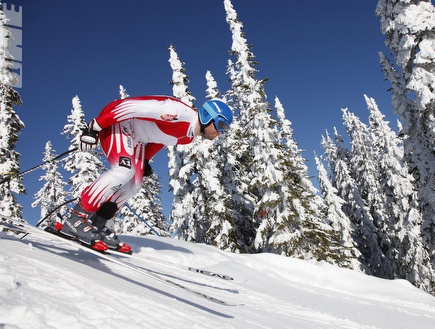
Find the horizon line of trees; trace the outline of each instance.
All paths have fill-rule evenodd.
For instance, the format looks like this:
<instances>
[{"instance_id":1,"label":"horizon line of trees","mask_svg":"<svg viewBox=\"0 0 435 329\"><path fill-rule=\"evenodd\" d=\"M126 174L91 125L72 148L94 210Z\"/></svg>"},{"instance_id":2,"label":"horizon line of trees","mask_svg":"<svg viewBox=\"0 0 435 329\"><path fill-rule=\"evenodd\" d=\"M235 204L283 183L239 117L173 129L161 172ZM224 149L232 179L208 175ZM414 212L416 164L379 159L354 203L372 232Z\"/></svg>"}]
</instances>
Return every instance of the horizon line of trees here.
<instances>
[{"instance_id":1,"label":"horizon line of trees","mask_svg":"<svg viewBox=\"0 0 435 329\"><path fill-rule=\"evenodd\" d=\"M376 10L387 45L392 53L388 56L380 52L380 61L386 77L391 83L392 106L399 118L396 134L379 110L374 99L364 95L369 115L368 124L346 109L342 110L343 123L349 138L342 137L335 127L332 135L327 131L320 141L325 154L315 156L320 191L316 190L309 176L305 160L293 135L292 123L286 118L283 104L275 97L273 107L267 100L265 89L266 79L257 79L255 56L242 31L242 26L230 0L224 0L226 19L232 34L232 45L227 70L231 86L226 92L221 93L211 72L205 72L207 98L223 98L234 110L234 121L228 133L212 142L197 138L191 145L168 147L170 186L175 198L169 220L164 219L159 197L161 188L157 174L145 179L141 191L118 214L115 226L119 232L141 235L153 233L141 219L145 218L160 235L171 235L187 241L212 245L231 252L250 253L270 252L282 255L327 262L386 279L402 278L430 293L435 294L435 156L433 144L435 136L435 77L433 44L435 35L435 9L429 1L379 0ZM100 153L76 152L68 155L61 163L49 162L43 167L45 174L40 180L45 181L32 206L41 206L41 218L68 198L77 198L81 190L105 169ZM3 79L0 86L2 94L0 114L1 124L10 123L8 139L1 137L0 154L2 173L18 171L19 157L14 150L18 133L24 126L15 114L10 100L13 90ZM173 95L193 107L195 99L188 88L189 80L184 66L172 44L169 48L169 63L172 69ZM17 204L13 194L24 193L21 178L10 180L9 186L1 185L0 212L21 218L21 206ZM73 98L73 108L62 133L71 139L70 149L77 146L79 133L86 123L78 96ZM53 158L54 152L51 142L47 142L43 160ZM59 163L71 175L66 183L59 171ZM125 89L120 86L120 98L128 97ZM9 68L1 65L2 77Z\"/></svg>"}]
</instances>

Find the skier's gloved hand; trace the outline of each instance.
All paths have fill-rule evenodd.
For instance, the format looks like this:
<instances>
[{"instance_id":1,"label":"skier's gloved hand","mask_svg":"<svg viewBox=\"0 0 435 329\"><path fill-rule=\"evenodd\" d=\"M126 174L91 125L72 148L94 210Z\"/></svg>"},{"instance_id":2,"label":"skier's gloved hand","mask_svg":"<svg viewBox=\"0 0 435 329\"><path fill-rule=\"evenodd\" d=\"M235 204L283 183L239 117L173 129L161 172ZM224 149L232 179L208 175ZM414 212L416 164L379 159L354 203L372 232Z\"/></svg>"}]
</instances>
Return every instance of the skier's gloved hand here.
<instances>
[{"instance_id":1,"label":"skier's gloved hand","mask_svg":"<svg viewBox=\"0 0 435 329\"><path fill-rule=\"evenodd\" d=\"M151 176L153 173L152 167L150 166L149 161L150 160L145 160L144 165L144 176L147 177Z\"/></svg>"},{"instance_id":2,"label":"skier's gloved hand","mask_svg":"<svg viewBox=\"0 0 435 329\"><path fill-rule=\"evenodd\" d=\"M82 133L80 137L80 144L79 146L81 151L85 151L86 152L90 151L97 145L98 141L98 134L102 129L98 124L95 119L92 119L86 128L82 130Z\"/></svg>"}]
</instances>

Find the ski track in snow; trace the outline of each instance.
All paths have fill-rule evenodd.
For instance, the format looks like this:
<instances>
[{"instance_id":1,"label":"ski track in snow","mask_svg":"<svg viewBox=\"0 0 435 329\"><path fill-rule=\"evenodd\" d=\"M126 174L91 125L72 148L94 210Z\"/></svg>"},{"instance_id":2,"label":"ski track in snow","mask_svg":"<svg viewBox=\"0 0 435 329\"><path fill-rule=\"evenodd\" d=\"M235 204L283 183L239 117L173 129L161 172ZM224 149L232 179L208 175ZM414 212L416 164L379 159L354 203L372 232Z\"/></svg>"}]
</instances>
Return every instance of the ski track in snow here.
<instances>
[{"instance_id":1,"label":"ski track in snow","mask_svg":"<svg viewBox=\"0 0 435 329\"><path fill-rule=\"evenodd\" d=\"M435 321L435 298L419 290L404 280L383 280L323 263L309 262L271 254L241 255L224 252L210 246L198 245L168 238L123 236L123 240L131 245L135 251L135 258L120 258L125 261L146 268L156 274L224 300L245 304L241 306L225 306L210 302L164 284L67 244L61 244L56 240L31 234L22 240L5 233L0 233L0 329L30 328L34 329L43 328L163 328L330 328L363 329L382 328L433 328ZM141 256L157 258L169 262L211 270L234 277L234 282L211 277L144 260L140 260Z\"/></svg>"}]
</instances>

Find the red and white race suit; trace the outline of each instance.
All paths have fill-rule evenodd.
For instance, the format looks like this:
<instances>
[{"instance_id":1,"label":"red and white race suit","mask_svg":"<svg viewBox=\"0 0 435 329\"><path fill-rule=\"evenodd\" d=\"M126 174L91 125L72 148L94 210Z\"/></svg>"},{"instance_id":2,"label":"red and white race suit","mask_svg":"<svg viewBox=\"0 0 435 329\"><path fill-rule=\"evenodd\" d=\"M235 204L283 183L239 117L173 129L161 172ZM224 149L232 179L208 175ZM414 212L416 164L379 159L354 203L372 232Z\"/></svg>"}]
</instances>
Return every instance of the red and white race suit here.
<instances>
[{"instance_id":1,"label":"red and white race suit","mask_svg":"<svg viewBox=\"0 0 435 329\"><path fill-rule=\"evenodd\" d=\"M115 202L119 208L130 198L138 192L141 186L144 173L144 161L151 159L153 155L166 145L189 144L194 138L194 129L198 120L198 115L196 111L179 100L168 96L145 96L122 99L112 102L105 107L95 119L97 123L102 129L99 134L101 146L106 155L111 168L103 174L93 183L84 189L81 195L81 205L86 212L96 212L104 202L109 201Z\"/></svg>"}]
</instances>

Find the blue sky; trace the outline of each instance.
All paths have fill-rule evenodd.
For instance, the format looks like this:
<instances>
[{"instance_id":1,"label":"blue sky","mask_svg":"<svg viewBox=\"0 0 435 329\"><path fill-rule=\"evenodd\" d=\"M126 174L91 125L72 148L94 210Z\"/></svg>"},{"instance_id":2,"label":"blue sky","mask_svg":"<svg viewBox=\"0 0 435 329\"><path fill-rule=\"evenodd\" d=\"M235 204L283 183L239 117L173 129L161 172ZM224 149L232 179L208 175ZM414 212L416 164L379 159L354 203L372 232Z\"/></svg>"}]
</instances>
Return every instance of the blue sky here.
<instances>
[{"instance_id":1,"label":"blue sky","mask_svg":"<svg viewBox=\"0 0 435 329\"><path fill-rule=\"evenodd\" d=\"M229 88L226 70L231 44L231 33L225 19L223 0L174 0L144 1L86 0L64 1L44 0L32 1L4 0L3 2L22 6L23 18L23 43L22 88L18 89L25 104L15 110L26 125L20 136L16 149L22 154L21 169L25 170L41 162L45 144L49 139L58 154L68 149L68 141L60 134L72 107L71 101L74 96L79 96L87 121L97 115L106 104L119 97L119 84L123 85L131 96L151 94L172 94L168 46L174 45L190 79L189 89L197 99L197 107L205 100L205 72L211 70L222 92ZM337 0L331 1L231 0L244 26L245 35L259 64L257 78L270 78L265 87L269 101L273 104L275 96L279 97L293 126L295 138L308 161L311 175L316 176L313 153L322 154L320 143L322 134L336 126L345 136L341 118L341 108L347 108L367 123L368 112L363 97L364 93L375 99L380 109L395 126L396 117L391 111L391 98L379 62L379 50L389 54L385 47L379 20L375 15L376 0ZM28 221L35 222L39 217L39 209L29 207L42 183L37 180L43 173L39 170L25 176L24 182L29 195L18 198L24 207L24 215ZM165 213L169 212L171 198L167 191L167 160L165 151L161 151L155 161L154 167L162 179Z\"/></svg>"}]
</instances>

